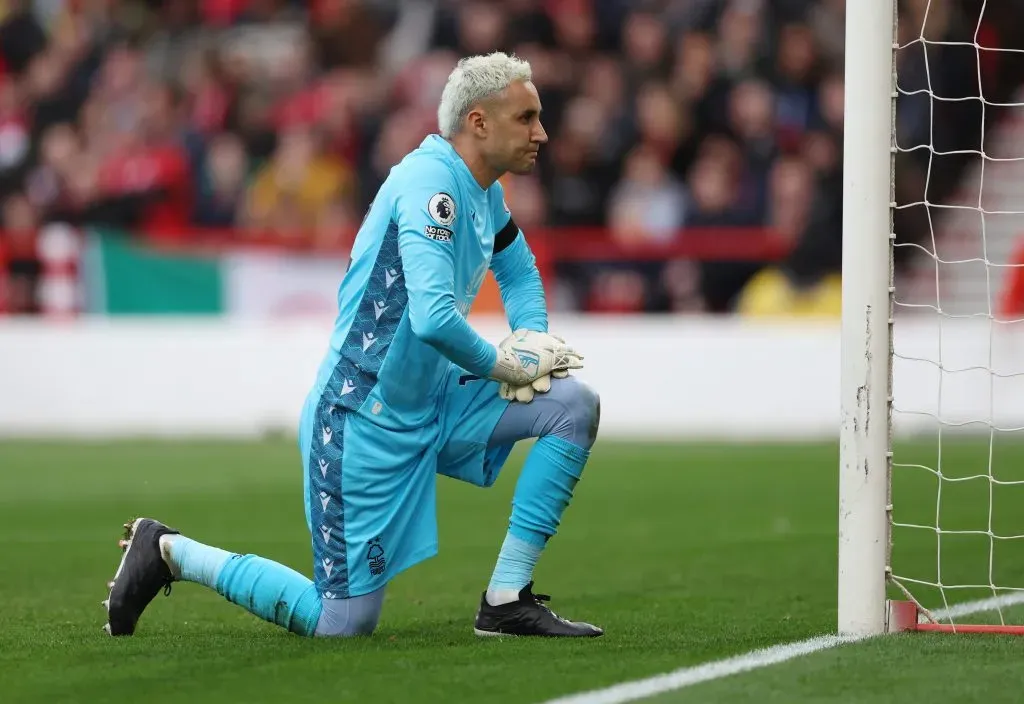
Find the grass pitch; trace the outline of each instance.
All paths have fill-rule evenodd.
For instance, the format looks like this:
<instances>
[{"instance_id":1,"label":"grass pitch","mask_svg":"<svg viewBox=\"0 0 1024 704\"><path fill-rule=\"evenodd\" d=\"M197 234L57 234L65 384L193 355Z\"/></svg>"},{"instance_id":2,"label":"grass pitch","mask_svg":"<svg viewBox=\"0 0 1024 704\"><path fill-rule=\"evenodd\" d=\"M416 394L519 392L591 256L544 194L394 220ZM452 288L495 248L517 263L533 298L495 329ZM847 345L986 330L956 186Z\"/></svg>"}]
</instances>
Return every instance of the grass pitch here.
<instances>
[{"instance_id":1,"label":"grass pitch","mask_svg":"<svg viewBox=\"0 0 1024 704\"><path fill-rule=\"evenodd\" d=\"M556 612L603 625L606 637L583 642L476 639L471 623L506 528L510 498L524 453L515 454L495 487L485 490L440 478L440 555L401 576L390 587L380 627L375 637L340 641L307 640L289 634L193 584L176 584L170 597L157 596L131 639L103 635L105 584L118 564L121 523L137 514L157 517L197 539L239 552L255 552L310 574L311 560L303 516L299 457L293 441L255 443L142 441L80 444L0 442L0 702L371 702L534 702L834 631L836 590L837 449L834 445L598 444L561 527L536 570L537 590L552 594ZM851 701L1019 701L1024 683L1020 638L911 635L887 638L834 649L769 668L665 694L651 701ZM985 534L944 535L940 547L933 530L897 530L894 565L904 575L933 581L940 564L945 582L987 582L1024 587L1024 540L993 540L986 534L1024 534L1024 488L981 480L943 481L942 501L937 501L938 478L923 470L900 469L895 484L897 520L934 525L937 509L942 527ZM969 477L989 469L988 441L943 442L941 465L948 478ZM1000 481L1024 478L1024 445L998 444L992 464ZM897 461L938 466L935 440L898 447ZM992 595L983 591L955 593L957 600ZM924 592L930 606L943 606L937 594Z\"/></svg>"}]
</instances>

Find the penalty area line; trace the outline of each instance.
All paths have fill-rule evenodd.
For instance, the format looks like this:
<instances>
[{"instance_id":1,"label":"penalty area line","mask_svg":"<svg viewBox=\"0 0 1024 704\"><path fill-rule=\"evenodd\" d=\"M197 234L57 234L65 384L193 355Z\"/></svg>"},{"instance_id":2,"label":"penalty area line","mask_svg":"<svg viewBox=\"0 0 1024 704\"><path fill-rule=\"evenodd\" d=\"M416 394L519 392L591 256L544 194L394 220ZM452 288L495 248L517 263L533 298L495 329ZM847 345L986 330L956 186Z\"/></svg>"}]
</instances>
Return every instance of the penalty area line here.
<instances>
[{"instance_id":1,"label":"penalty area line","mask_svg":"<svg viewBox=\"0 0 1024 704\"><path fill-rule=\"evenodd\" d=\"M621 683L607 687L551 699L542 704L623 704L702 683L766 667L848 643L866 640L864 636L823 635L800 641L776 645L720 660L712 661L641 679ZM940 620L956 618L1024 603L1024 593L1016 592L1010 594L957 604L949 608L932 612Z\"/></svg>"}]
</instances>

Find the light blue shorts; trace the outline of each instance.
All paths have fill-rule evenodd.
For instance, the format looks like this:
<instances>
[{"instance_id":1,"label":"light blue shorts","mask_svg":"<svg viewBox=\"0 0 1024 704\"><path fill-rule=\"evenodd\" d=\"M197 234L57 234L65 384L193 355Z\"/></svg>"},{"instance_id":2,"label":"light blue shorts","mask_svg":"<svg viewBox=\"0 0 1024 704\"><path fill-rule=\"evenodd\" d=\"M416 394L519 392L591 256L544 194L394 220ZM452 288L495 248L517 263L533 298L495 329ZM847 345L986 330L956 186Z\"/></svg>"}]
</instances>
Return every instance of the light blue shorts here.
<instances>
[{"instance_id":1,"label":"light blue shorts","mask_svg":"<svg viewBox=\"0 0 1024 704\"><path fill-rule=\"evenodd\" d=\"M307 399L299 424L299 445L305 471L304 476L305 513L312 540L315 585L324 598L350 598L375 591L401 572L437 554L436 475L441 474L480 486L492 486L512 448L511 444L488 447L489 438L509 403L498 396L498 383L469 374L453 364L447 371L439 416L429 427L412 431L393 431L374 424L368 417L326 404L314 390Z\"/></svg>"}]
</instances>

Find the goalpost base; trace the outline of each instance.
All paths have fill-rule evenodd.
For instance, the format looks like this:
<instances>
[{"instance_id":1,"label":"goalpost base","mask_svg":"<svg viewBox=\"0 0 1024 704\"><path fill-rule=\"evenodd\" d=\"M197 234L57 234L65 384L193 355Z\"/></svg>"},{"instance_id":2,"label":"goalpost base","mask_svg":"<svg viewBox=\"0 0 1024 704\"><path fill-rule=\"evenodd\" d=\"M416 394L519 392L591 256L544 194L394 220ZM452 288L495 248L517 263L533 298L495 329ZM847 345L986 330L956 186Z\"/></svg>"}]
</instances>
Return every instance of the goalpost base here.
<instances>
[{"instance_id":1,"label":"goalpost base","mask_svg":"<svg viewBox=\"0 0 1024 704\"><path fill-rule=\"evenodd\" d=\"M1024 626L1012 625L961 624L939 623L932 622L925 616L914 602L906 600L887 600L886 619L886 632L890 633L903 632L932 632L974 634L1024 635Z\"/></svg>"}]
</instances>

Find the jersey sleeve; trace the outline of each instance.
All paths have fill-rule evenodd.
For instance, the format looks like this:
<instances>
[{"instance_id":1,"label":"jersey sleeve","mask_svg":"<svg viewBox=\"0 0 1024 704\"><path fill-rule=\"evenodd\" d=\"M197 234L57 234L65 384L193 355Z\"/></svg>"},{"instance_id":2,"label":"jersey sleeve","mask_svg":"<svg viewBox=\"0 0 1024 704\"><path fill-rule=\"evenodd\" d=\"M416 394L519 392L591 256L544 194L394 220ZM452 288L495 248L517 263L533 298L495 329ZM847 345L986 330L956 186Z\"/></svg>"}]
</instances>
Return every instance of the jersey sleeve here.
<instances>
[{"instance_id":1,"label":"jersey sleeve","mask_svg":"<svg viewBox=\"0 0 1024 704\"><path fill-rule=\"evenodd\" d=\"M548 319L543 284L536 265L536 260L522 232L515 223L503 197L503 192L499 191L496 195L497 204L493 212L493 222L501 224L495 236L494 247L490 267L498 284L509 325L513 331L522 328L543 332L548 331Z\"/></svg>"},{"instance_id":2,"label":"jersey sleeve","mask_svg":"<svg viewBox=\"0 0 1024 704\"><path fill-rule=\"evenodd\" d=\"M454 292L455 266L453 242L460 210L453 176L443 164L431 164L410 174L396 183L394 219L397 225L400 252L408 297L409 318L413 334L436 349L451 361L474 374L487 377L493 369L497 356L496 348L476 333L457 309Z\"/></svg>"}]
</instances>

